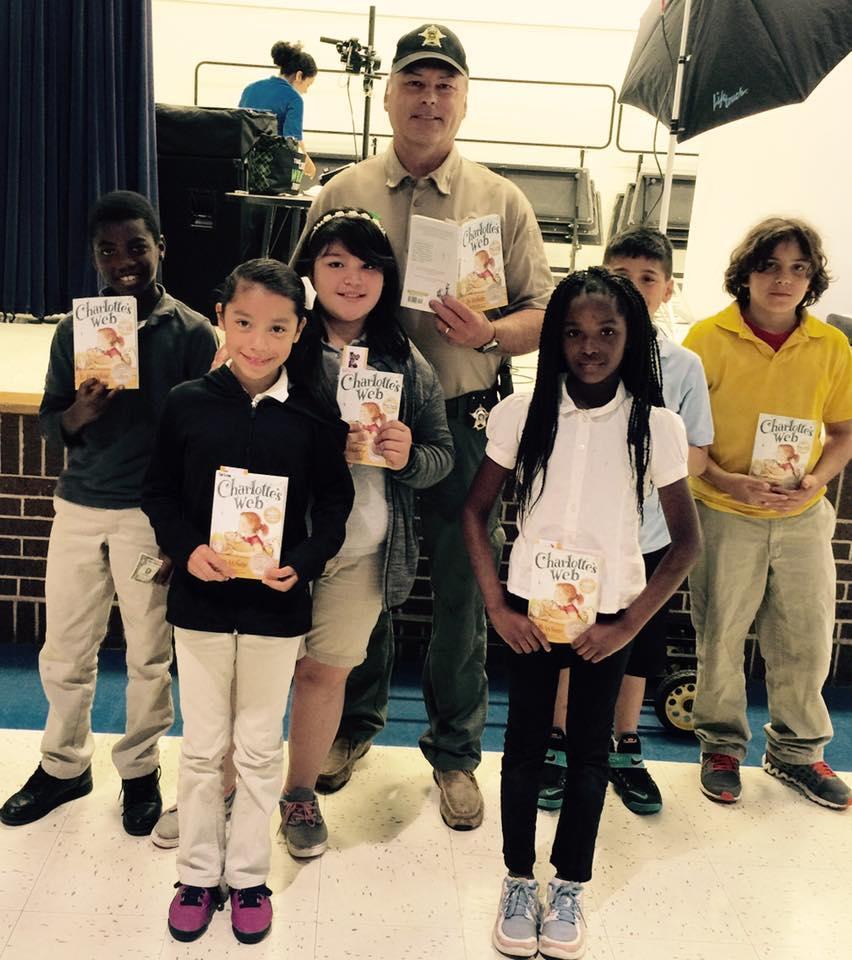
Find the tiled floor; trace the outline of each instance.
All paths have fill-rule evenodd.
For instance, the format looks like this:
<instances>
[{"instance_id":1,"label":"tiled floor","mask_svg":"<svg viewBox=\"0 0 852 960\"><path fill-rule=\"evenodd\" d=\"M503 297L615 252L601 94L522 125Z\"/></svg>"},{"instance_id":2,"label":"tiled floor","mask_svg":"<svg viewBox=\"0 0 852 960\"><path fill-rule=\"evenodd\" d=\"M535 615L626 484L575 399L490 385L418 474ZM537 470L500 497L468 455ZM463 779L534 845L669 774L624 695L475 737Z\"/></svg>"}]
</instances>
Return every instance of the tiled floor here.
<instances>
[{"instance_id":1,"label":"tiled floor","mask_svg":"<svg viewBox=\"0 0 852 960\"><path fill-rule=\"evenodd\" d=\"M231 957L288 960L494 960L490 934L502 871L498 811L499 755L486 754L479 776L488 809L481 829L459 834L446 829L438 816L436 791L419 750L401 747L375 747L359 764L351 784L322 803L331 833L331 849L314 863L298 864L276 842L270 881L276 918L271 935L260 946L244 947L233 940L226 912L216 915L207 934L195 944L177 944L167 934L165 918L174 880L174 854L123 834L118 813L118 780L108 754L115 735L97 735L94 793L25 828L0 828L0 960L166 960ZM716 806L699 795L694 764L653 763L667 802L661 816L636 818L610 793L603 818L594 878L587 891L590 960L845 960L852 956L852 814L821 810L753 767L744 770L744 801L734 808ZM18 788L35 766L40 735L31 731L0 731L3 797ZM166 798L174 796L178 740L163 740L163 785ZM542 813L539 822L539 879L549 879L546 855L556 818Z\"/></svg>"}]
</instances>

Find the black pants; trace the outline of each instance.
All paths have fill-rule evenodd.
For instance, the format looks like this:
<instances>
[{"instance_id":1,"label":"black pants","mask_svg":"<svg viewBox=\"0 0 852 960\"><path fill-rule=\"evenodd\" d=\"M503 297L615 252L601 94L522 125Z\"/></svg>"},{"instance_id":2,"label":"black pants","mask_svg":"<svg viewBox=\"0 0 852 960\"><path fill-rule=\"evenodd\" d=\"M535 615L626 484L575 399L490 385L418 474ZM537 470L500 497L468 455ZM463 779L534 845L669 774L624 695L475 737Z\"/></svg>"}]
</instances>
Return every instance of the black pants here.
<instances>
[{"instance_id":1,"label":"black pants","mask_svg":"<svg viewBox=\"0 0 852 960\"><path fill-rule=\"evenodd\" d=\"M566 786L550 860L560 878L580 883L590 880L597 833L608 781L608 757L614 710L631 644L595 665L580 658L570 645L552 646L551 653L514 654L509 665L509 706L501 773L501 808L504 862L509 872L531 875L535 859L535 833L540 776L549 740L559 673L562 668L571 667L566 728L567 748ZM510 595L509 602L514 608L526 613L528 601ZM620 614L598 614L598 623L614 621Z\"/></svg>"}]
</instances>

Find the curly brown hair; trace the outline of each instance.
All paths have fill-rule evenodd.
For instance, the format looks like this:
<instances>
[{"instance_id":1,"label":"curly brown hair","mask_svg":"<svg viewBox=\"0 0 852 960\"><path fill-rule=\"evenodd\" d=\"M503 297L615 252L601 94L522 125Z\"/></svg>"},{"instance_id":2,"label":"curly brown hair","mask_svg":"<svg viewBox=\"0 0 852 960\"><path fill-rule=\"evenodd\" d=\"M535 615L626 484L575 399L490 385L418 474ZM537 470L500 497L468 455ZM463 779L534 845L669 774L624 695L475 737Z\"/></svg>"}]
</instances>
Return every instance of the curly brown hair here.
<instances>
[{"instance_id":1,"label":"curly brown hair","mask_svg":"<svg viewBox=\"0 0 852 960\"><path fill-rule=\"evenodd\" d=\"M748 277L753 272L763 272L777 245L784 242L795 241L810 262L809 288L805 296L797 308L797 312L817 302L829 285L830 277L826 269L827 259L823 250L821 238L814 228L804 221L792 218L770 217L756 224L732 253L729 265L724 276L724 288L744 308L749 302Z\"/></svg>"}]
</instances>

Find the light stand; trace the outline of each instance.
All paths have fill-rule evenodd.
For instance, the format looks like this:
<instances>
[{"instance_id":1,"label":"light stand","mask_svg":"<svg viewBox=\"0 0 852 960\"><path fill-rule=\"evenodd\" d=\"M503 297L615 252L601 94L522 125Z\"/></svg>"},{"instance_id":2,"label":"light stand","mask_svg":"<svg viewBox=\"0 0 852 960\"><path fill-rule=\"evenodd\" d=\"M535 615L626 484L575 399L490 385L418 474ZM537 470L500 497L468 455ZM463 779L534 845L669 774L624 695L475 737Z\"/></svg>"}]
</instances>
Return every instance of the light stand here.
<instances>
[{"instance_id":1,"label":"light stand","mask_svg":"<svg viewBox=\"0 0 852 960\"><path fill-rule=\"evenodd\" d=\"M373 82L378 75L381 62L374 49L375 21L375 6L369 6L368 43L365 47L356 37L343 41L325 37L320 37L321 42L334 44L347 73L358 74L363 70L363 87L365 97L361 160L368 156L368 149Z\"/></svg>"}]
</instances>

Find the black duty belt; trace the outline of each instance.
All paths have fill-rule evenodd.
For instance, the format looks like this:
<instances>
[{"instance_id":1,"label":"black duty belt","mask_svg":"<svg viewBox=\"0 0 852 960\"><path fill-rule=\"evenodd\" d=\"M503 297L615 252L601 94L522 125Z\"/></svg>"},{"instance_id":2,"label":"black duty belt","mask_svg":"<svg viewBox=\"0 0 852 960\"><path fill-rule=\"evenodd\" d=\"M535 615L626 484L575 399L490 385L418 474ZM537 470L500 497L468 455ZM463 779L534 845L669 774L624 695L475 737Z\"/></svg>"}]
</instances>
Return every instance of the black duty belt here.
<instances>
[{"instance_id":1,"label":"black duty belt","mask_svg":"<svg viewBox=\"0 0 852 960\"><path fill-rule=\"evenodd\" d=\"M488 413L497 403L499 399L496 386L486 390L473 391L446 401L446 414L448 419L465 420L471 418L466 424L476 430L483 430L487 421Z\"/></svg>"}]
</instances>

